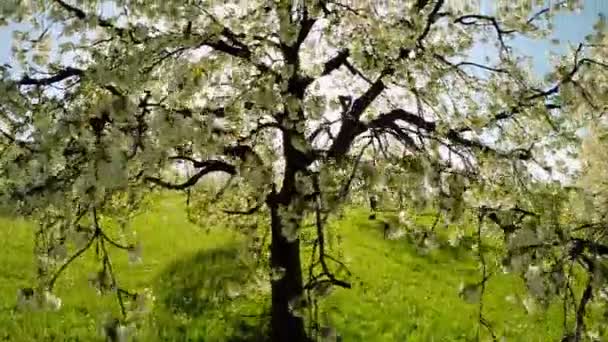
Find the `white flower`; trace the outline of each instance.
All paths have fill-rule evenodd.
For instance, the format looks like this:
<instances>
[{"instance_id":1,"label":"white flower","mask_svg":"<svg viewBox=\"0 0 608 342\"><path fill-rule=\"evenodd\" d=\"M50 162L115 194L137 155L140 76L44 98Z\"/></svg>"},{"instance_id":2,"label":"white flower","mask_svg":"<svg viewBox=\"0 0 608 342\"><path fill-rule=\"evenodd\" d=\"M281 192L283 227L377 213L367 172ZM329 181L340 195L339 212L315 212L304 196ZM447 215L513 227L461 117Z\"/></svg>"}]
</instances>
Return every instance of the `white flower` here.
<instances>
[{"instance_id":1,"label":"white flower","mask_svg":"<svg viewBox=\"0 0 608 342\"><path fill-rule=\"evenodd\" d=\"M130 326L122 325L122 324L117 327L117 342L127 342L133 331L133 327L129 325Z\"/></svg>"},{"instance_id":2,"label":"white flower","mask_svg":"<svg viewBox=\"0 0 608 342\"><path fill-rule=\"evenodd\" d=\"M305 298L301 296L297 296L290 300L288 304L289 308L289 309L294 316L299 317L303 317L305 313L304 314L304 310L307 305L306 299Z\"/></svg>"},{"instance_id":3,"label":"white flower","mask_svg":"<svg viewBox=\"0 0 608 342\"><path fill-rule=\"evenodd\" d=\"M231 283L226 284L226 289L225 287L226 295L230 298L235 298L240 296L241 294L238 284L237 284L230 282Z\"/></svg>"},{"instance_id":4,"label":"white flower","mask_svg":"<svg viewBox=\"0 0 608 342\"><path fill-rule=\"evenodd\" d=\"M434 250L439 248L440 247L439 243L435 237L433 236L428 236L428 237L424 239L424 246L430 250Z\"/></svg>"},{"instance_id":5,"label":"white flower","mask_svg":"<svg viewBox=\"0 0 608 342\"><path fill-rule=\"evenodd\" d=\"M333 288L332 284L328 282L323 282L318 284L314 287L314 291L316 295L320 297L325 297L332 293Z\"/></svg>"},{"instance_id":6,"label":"white flower","mask_svg":"<svg viewBox=\"0 0 608 342\"><path fill-rule=\"evenodd\" d=\"M285 274L286 271L285 268L281 267L275 267L271 269L271 273L270 276L272 281L277 281L283 278Z\"/></svg>"},{"instance_id":7,"label":"white flower","mask_svg":"<svg viewBox=\"0 0 608 342\"><path fill-rule=\"evenodd\" d=\"M540 297L544 295L545 291L545 285L540 268L541 267L530 265L525 275L526 283L530 290L533 295Z\"/></svg>"},{"instance_id":8,"label":"white flower","mask_svg":"<svg viewBox=\"0 0 608 342\"><path fill-rule=\"evenodd\" d=\"M17 305L19 309L24 310L30 310L47 309L52 311L56 311L60 309L62 305L61 299L50 292L51 291L46 290L41 293L36 291L31 288L26 288L18 290L17 295Z\"/></svg>"},{"instance_id":9,"label":"white flower","mask_svg":"<svg viewBox=\"0 0 608 342\"><path fill-rule=\"evenodd\" d=\"M214 130L225 131L228 129L229 125L229 123L227 119L223 118L216 118L218 117L214 118L211 125Z\"/></svg>"},{"instance_id":10,"label":"white flower","mask_svg":"<svg viewBox=\"0 0 608 342\"><path fill-rule=\"evenodd\" d=\"M130 264L136 264L141 263L142 259L142 247L140 241L133 246L128 249L128 259Z\"/></svg>"},{"instance_id":11,"label":"white flower","mask_svg":"<svg viewBox=\"0 0 608 342\"><path fill-rule=\"evenodd\" d=\"M459 294L462 299L466 302L472 304L478 303L481 298L481 285L479 284L461 284Z\"/></svg>"},{"instance_id":12,"label":"white flower","mask_svg":"<svg viewBox=\"0 0 608 342\"><path fill-rule=\"evenodd\" d=\"M283 226L282 231L282 235L290 242L294 242L298 237L298 229L296 224L290 223L288 222Z\"/></svg>"},{"instance_id":13,"label":"white flower","mask_svg":"<svg viewBox=\"0 0 608 342\"><path fill-rule=\"evenodd\" d=\"M526 273L526 276L536 276L540 275L541 271L539 266L533 265L529 265L528 270Z\"/></svg>"},{"instance_id":14,"label":"white flower","mask_svg":"<svg viewBox=\"0 0 608 342\"><path fill-rule=\"evenodd\" d=\"M151 306L154 302L156 298L153 294L151 289L147 288L140 292L136 294L133 301L130 306L132 310L138 313L145 313L149 312Z\"/></svg>"},{"instance_id":15,"label":"white flower","mask_svg":"<svg viewBox=\"0 0 608 342\"><path fill-rule=\"evenodd\" d=\"M604 287L600 289L599 294L600 298L601 298L606 301L608 301L608 287Z\"/></svg>"},{"instance_id":16,"label":"white flower","mask_svg":"<svg viewBox=\"0 0 608 342\"><path fill-rule=\"evenodd\" d=\"M599 341L600 339L600 335L598 331L589 331L588 330L587 335L591 340L592 341Z\"/></svg>"},{"instance_id":17,"label":"white flower","mask_svg":"<svg viewBox=\"0 0 608 342\"><path fill-rule=\"evenodd\" d=\"M127 342L130 336L134 334L135 327L131 324L127 325L121 322L119 319L114 318L106 320L106 321L101 328L101 333L108 341L123 342Z\"/></svg>"},{"instance_id":18,"label":"white flower","mask_svg":"<svg viewBox=\"0 0 608 342\"><path fill-rule=\"evenodd\" d=\"M527 314L534 314L537 310L537 305L535 299L531 297L527 297L524 301L523 299L523 304Z\"/></svg>"},{"instance_id":19,"label":"white flower","mask_svg":"<svg viewBox=\"0 0 608 342\"><path fill-rule=\"evenodd\" d=\"M458 247L460 243L460 239L459 239L456 237L452 237L448 240L448 244L452 247Z\"/></svg>"},{"instance_id":20,"label":"white flower","mask_svg":"<svg viewBox=\"0 0 608 342\"><path fill-rule=\"evenodd\" d=\"M402 238L406 234L404 230L398 229L390 229L388 233L387 239L392 240L396 240ZM428 249L428 246L427 247Z\"/></svg>"},{"instance_id":21,"label":"white flower","mask_svg":"<svg viewBox=\"0 0 608 342\"><path fill-rule=\"evenodd\" d=\"M35 295L35 290L31 288L24 288L17 291L17 307L22 310L34 310L38 308L38 307Z\"/></svg>"},{"instance_id":22,"label":"white flower","mask_svg":"<svg viewBox=\"0 0 608 342\"><path fill-rule=\"evenodd\" d=\"M320 335L322 339L322 341L337 341L338 335L338 334L335 328L331 327L321 327L320 330Z\"/></svg>"},{"instance_id":23,"label":"white flower","mask_svg":"<svg viewBox=\"0 0 608 342\"><path fill-rule=\"evenodd\" d=\"M464 237L464 233L460 230L457 230L453 233L452 233L448 241L449 245L453 247L458 247L462 241Z\"/></svg>"},{"instance_id":24,"label":"white flower","mask_svg":"<svg viewBox=\"0 0 608 342\"><path fill-rule=\"evenodd\" d=\"M53 294L49 291L44 291L43 295L44 307L49 309L53 311L56 311L60 309L62 305L62 303L61 299Z\"/></svg>"},{"instance_id":25,"label":"white flower","mask_svg":"<svg viewBox=\"0 0 608 342\"><path fill-rule=\"evenodd\" d=\"M399 222L402 225L409 225L409 221L407 217L407 213L404 211L400 211L398 216Z\"/></svg>"}]
</instances>

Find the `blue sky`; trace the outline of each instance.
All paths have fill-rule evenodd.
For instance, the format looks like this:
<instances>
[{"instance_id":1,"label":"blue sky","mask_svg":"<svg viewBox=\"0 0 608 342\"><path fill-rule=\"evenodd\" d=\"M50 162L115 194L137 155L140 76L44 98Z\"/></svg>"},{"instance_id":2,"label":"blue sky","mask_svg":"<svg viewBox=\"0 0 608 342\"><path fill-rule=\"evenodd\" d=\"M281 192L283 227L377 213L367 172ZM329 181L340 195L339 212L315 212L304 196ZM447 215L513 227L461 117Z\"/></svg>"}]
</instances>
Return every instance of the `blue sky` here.
<instances>
[{"instance_id":1,"label":"blue sky","mask_svg":"<svg viewBox=\"0 0 608 342\"><path fill-rule=\"evenodd\" d=\"M511 41L512 46L519 52L530 56L533 60L533 68L537 75L541 76L552 70L549 58L550 51L561 54L566 53L570 44L575 46L584 40L585 36L593 32L593 26L597 21L600 14L608 15L608 0L581 0L584 5L583 9L578 12L566 11L554 12L555 16L553 22L554 27L552 36L546 39L530 39L520 36ZM482 11L489 14L492 12L492 5L498 1L503 0L482 0ZM482 60L486 52L479 48L472 54L478 59ZM561 2L557 0L545 0L546 3L553 4ZM556 45L551 42L552 39L558 39L560 43ZM516 0L508 0L515 2Z\"/></svg>"},{"instance_id":2,"label":"blue sky","mask_svg":"<svg viewBox=\"0 0 608 342\"><path fill-rule=\"evenodd\" d=\"M585 6L583 10L578 13L572 12L557 12L554 21L554 35L548 39L536 40L517 37L511 42L517 51L532 56L534 70L539 77L552 69L548 58L549 52L565 53L569 44L575 45L583 40L586 35L592 32L592 28L601 13L608 15L608 0L582 0ZM10 61L12 32L17 26L0 27L0 65ZM484 56L494 54L491 50L479 45L471 52L471 59L478 62L483 62ZM491 14L496 7L496 3L501 3L505 0L480 0L481 13ZM457 4L468 2L476 2L473 0L450 0ZM559 44L555 45L550 42L553 38L561 40ZM548 3L553 4L559 2L558 0L544 0ZM513 2L518 0L507 0Z\"/></svg>"}]
</instances>

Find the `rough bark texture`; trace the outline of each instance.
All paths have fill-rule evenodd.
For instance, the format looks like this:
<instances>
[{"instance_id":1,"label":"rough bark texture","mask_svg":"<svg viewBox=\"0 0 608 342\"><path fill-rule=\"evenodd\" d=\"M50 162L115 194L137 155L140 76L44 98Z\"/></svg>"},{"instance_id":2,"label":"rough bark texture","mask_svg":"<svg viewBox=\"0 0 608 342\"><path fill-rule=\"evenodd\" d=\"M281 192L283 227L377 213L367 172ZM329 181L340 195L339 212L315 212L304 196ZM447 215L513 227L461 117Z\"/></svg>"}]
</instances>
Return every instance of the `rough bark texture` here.
<instances>
[{"instance_id":1,"label":"rough bark texture","mask_svg":"<svg viewBox=\"0 0 608 342\"><path fill-rule=\"evenodd\" d=\"M303 294L303 284L300 257L300 239L290 242L282 235L283 222L278 212L278 203L273 203L270 208L271 210L271 225L272 231L271 254L271 266L274 268L280 268L285 270L284 276L277 280L272 280L272 300L271 319L272 341L277 342L291 341L296 342L303 342L307 340L303 318L295 316L289 309L289 301Z\"/></svg>"},{"instance_id":2,"label":"rough bark texture","mask_svg":"<svg viewBox=\"0 0 608 342\"><path fill-rule=\"evenodd\" d=\"M281 190L277 193L274 189L268 199L268 204L271 214L271 230L272 228L270 264L273 269L283 269L285 274L279 279L273 280L271 285L272 293L271 326L273 342L301 342L308 341L303 317L296 317L290 309L289 302L303 297L303 282L300 251L300 240L289 241L284 234L283 228L288 224L300 226L303 208L297 204L303 201L302 195L295 186L296 174L303 171L310 164L310 160L291 145L291 138L288 132L284 132L284 154L286 162ZM289 215L279 211L280 207L289 211Z\"/></svg>"}]
</instances>

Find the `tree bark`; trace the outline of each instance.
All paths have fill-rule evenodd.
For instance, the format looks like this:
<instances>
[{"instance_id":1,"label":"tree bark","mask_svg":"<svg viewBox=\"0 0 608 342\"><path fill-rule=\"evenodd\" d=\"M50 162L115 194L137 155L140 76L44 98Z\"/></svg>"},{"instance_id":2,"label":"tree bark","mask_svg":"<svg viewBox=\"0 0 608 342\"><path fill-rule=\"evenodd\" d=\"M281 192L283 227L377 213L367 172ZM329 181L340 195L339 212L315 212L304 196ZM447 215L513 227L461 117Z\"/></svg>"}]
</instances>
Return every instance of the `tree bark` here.
<instances>
[{"instance_id":1,"label":"tree bark","mask_svg":"<svg viewBox=\"0 0 608 342\"><path fill-rule=\"evenodd\" d=\"M307 341L304 322L303 318L297 316L292 313L289 307L290 301L294 299L303 298L303 284L300 257L300 243L299 238L292 242L288 241L284 236L282 232L284 223L278 212L279 204L270 202L272 238L271 243L271 268L284 270L284 274L280 279L276 279L271 280L272 297L271 320L271 337L273 342L303 342Z\"/></svg>"}]
</instances>

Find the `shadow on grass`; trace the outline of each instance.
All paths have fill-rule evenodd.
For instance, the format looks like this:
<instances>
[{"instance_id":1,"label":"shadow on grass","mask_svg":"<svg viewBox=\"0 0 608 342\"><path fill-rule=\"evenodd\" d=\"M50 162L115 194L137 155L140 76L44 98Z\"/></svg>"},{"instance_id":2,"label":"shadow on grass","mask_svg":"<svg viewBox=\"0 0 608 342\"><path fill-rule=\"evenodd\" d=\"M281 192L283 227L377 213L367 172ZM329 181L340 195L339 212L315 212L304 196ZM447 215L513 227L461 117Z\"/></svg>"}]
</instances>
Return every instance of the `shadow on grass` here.
<instances>
[{"instance_id":1,"label":"shadow on grass","mask_svg":"<svg viewBox=\"0 0 608 342\"><path fill-rule=\"evenodd\" d=\"M165 317L157 322L159 330L170 339L185 341L214 341L219 339L230 342L242 342L265 341L267 333L267 317L264 313L266 298L247 292L245 286L253 279L255 270L240 258L238 249L235 245L201 251L187 258L178 260L168 266L161 274L157 291L157 304Z\"/></svg>"}]
</instances>

